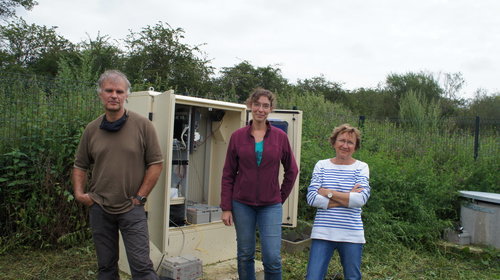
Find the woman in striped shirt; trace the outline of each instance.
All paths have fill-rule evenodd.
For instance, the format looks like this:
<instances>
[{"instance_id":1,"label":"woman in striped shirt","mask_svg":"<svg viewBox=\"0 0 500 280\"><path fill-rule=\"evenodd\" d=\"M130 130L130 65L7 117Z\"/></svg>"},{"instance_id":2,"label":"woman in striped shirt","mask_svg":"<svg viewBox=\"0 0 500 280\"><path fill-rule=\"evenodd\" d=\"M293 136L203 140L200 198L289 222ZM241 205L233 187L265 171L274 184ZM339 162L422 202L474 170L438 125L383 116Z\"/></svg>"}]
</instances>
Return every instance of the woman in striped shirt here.
<instances>
[{"instance_id":1,"label":"woman in striped shirt","mask_svg":"<svg viewBox=\"0 0 500 280\"><path fill-rule=\"evenodd\" d=\"M366 203L370 196L369 175L369 168L367 164L352 157L353 153L359 148L361 136L359 130L347 124L335 128L329 140L335 151L335 157L318 161L313 172L311 182L308 188L307 199L308 204L318 208L311 235L312 241L306 279L311 280L315 279L322 280L326 276L328 265L336 249L339 254L344 273L344 279L361 279L361 261L363 245L365 242L363 224L361 218L361 207Z\"/></svg>"}]
</instances>

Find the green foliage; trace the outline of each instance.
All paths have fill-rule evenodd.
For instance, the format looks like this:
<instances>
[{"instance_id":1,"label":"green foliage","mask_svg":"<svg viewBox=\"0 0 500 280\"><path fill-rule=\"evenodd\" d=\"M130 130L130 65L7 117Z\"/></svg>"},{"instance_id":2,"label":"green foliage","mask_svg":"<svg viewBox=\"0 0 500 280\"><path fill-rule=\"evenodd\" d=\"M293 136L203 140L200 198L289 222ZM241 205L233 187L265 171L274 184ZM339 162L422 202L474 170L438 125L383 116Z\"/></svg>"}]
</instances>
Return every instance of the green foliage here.
<instances>
[{"instance_id":1,"label":"green foliage","mask_svg":"<svg viewBox=\"0 0 500 280\"><path fill-rule=\"evenodd\" d=\"M415 91L419 91L424 95L427 100L439 99L443 93L443 89L439 85L435 78L429 73L421 72L419 73L409 72L403 75L399 74L390 74L386 79L386 89L398 100L402 98L406 94L412 90Z\"/></svg>"},{"instance_id":2,"label":"green foliage","mask_svg":"<svg viewBox=\"0 0 500 280\"><path fill-rule=\"evenodd\" d=\"M88 40L84 41L79 44L81 57L86 58L87 62L90 58L91 63L90 67L91 69L91 73L98 74L102 73L106 70L111 69L122 69L124 65L123 52L119 47L112 43L109 36L102 36L98 33L95 39L89 37ZM95 82L95 80L90 80L91 82ZM88 81L87 79L83 79L84 81Z\"/></svg>"},{"instance_id":3,"label":"green foliage","mask_svg":"<svg viewBox=\"0 0 500 280\"><path fill-rule=\"evenodd\" d=\"M323 95L326 99L333 103L338 103L345 102L346 95L346 91L343 90L341 84L329 81L322 75L318 77L309 78L311 79L298 80L296 88L300 91L307 92L312 92Z\"/></svg>"},{"instance_id":4,"label":"green foliage","mask_svg":"<svg viewBox=\"0 0 500 280\"><path fill-rule=\"evenodd\" d=\"M85 52L76 56L79 63L75 63L74 59L67 57L62 57L59 61L59 69L57 82L60 84L64 84L70 81L79 81L80 83L91 84L95 82L98 78L98 72L94 71L93 69L96 59L91 52Z\"/></svg>"},{"instance_id":5,"label":"green foliage","mask_svg":"<svg viewBox=\"0 0 500 280\"><path fill-rule=\"evenodd\" d=\"M400 118L406 121L405 126L416 129L420 131L424 129L437 129L440 122L440 117L441 113L440 108L439 101L429 100L422 94L413 90L409 90L400 100L399 106L400 108L399 112Z\"/></svg>"},{"instance_id":6,"label":"green foliage","mask_svg":"<svg viewBox=\"0 0 500 280\"><path fill-rule=\"evenodd\" d=\"M57 64L60 57L66 55L71 55L75 52L73 44L61 36L56 33L56 27L39 26L35 24L28 25L21 17L5 26L0 26L0 50L2 54L0 64L1 69L5 71L22 71L30 73L38 73L46 75L55 76L57 72Z\"/></svg>"},{"instance_id":7,"label":"green foliage","mask_svg":"<svg viewBox=\"0 0 500 280\"><path fill-rule=\"evenodd\" d=\"M244 103L252 90L258 87L262 87L272 91L280 96L287 93L287 80L281 76L281 70L277 67L270 66L264 67L253 67L248 61L244 61L232 67L224 67L221 72L221 76L214 81L217 92L226 92L233 97L231 101L240 103ZM280 107L279 103L282 98L279 98L278 103Z\"/></svg>"},{"instance_id":8,"label":"green foliage","mask_svg":"<svg viewBox=\"0 0 500 280\"><path fill-rule=\"evenodd\" d=\"M344 123L354 123L355 118L350 117L350 112L339 105L326 100L323 95L312 92L297 91L293 90L288 92L285 98L278 97L281 108L290 108L295 107L303 112L302 137L300 171L300 195L298 212L300 217L305 218L312 218L313 211L308 207L305 199L307 191L307 186L311 178L313 168L317 161L333 155L333 151L328 141L328 139L334 127Z\"/></svg>"},{"instance_id":9,"label":"green foliage","mask_svg":"<svg viewBox=\"0 0 500 280\"><path fill-rule=\"evenodd\" d=\"M449 225L448 219L454 219L454 200L456 199L455 186L437 179L448 174L435 174L431 168L432 164L430 158L408 158L404 160L396 160L385 154L369 156L364 158L370 163L372 195L370 201L364 209L365 217L365 226L368 239L386 242L402 241L405 245L418 247L425 245L429 246L438 239L443 229Z\"/></svg>"},{"instance_id":10,"label":"green foliage","mask_svg":"<svg viewBox=\"0 0 500 280\"><path fill-rule=\"evenodd\" d=\"M61 73L61 58L71 67L81 67L90 61L91 73L99 74L108 69L120 69L129 76L135 90L144 90L152 87L159 91L174 89L176 93L242 103L254 87L264 87L282 96L293 90L316 93L324 96L326 100L343 105L355 114L375 118L394 118L400 115L399 106L402 98L410 91L418 92L430 103L439 102L442 116L471 115L478 112L482 116L497 117L495 103L491 104L487 99L479 104L475 101L470 103L457 97L465 82L461 73L434 74L426 72L393 73L388 75L385 81L375 88L363 88L348 90L342 89L342 83L329 81L323 76L314 77L309 79L298 79L296 84L291 84L282 76L280 67L271 65L264 67L255 67L245 60L237 65L222 68L220 75L214 76L215 70L208 56L202 49L203 44L190 45L183 42L185 35L183 28L173 28L167 23L161 22L138 31L133 31L118 45L109 37L98 34L95 39L90 38L75 45L56 33L56 27L39 26L34 24L29 25L22 19L16 19L4 26L0 26L0 70L15 73L33 73L54 77ZM34 1L8 1L3 3L24 3L31 7ZM88 81L85 76L82 81Z\"/></svg>"},{"instance_id":11,"label":"green foliage","mask_svg":"<svg viewBox=\"0 0 500 280\"><path fill-rule=\"evenodd\" d=\"M484 119L500 119L500 93L498 92L494 94L490 95L483 91L477 91L475 96L471 102L469 106L470 109L468 113L469 116L478 116Z\"/></svg>"},{"instance_id":12,"label":"green foliage","mask_svg":"<svg viewBox=\"0 0 500 280\"><path fill-rule=\"evenodd\" d=\"M0 250L7 251L20 246L44 247L56 244L59 239L70 232L76 232L87 227L85 208L75 202L73 197L69 178L75 150L84 125L99 114L101 106L97 100L94 85L74 84L74 80L65 80L61 77L55 81L32 78L28 80L18 76L8 80L0 80L0 107L2 111L2 120L9 120L1 124L0 135L4 139L0 146L0 202L3 206L0 212Z\"/></svg>"},{"instance_id":13,"label":"green foliage","mask_svg":"<svg viewBox=\"0 0 500 280\"><path fill-rule=\"evenodd\" d=\"M387 104L392 104L392 97L390 97L388 93L380 89L374 89L360 88L350 91L345 97L346 100L344 104L355 114L364 116L382 118L387 116Z\"/></svg>"},{"instance_id":14,"label":"green foliage","mask_svg":"<svg viewBox=\"0 0 500 280\"><path fill-rule=\"evenodd\" d=\"M362 267L363 279L387 279L409 280L420 279L447 280L466 279L497 279L500 274L500 266L498 262L500 252L489 247L477 252L467 247L463 249L441 246L432 251L410 249L398 243L375 244L369 242L364 246ZM0 255L0 279L7 280L29 280L38 279L51 280L96 279L97 269L95 251L93 245L88 240L67 249L58 249L44 250L34 249L16 250L4 255ZM308 262L309 250L302 251L290 254L282 251L283 279L304 279ZM342 269L338 255L335 254L328 268L328 273L325 279L342 279ZM126 280L131 276L120 273L120 278ZM261 260L259 250L256 258Z\"/></svg>"},{"instance_id":15,"label":"green foliage","mask_svg":"<svg viewBox=\"0 0 500 280\"><path fill-rule=\"evenodd\" d=\"M379 115L376 117L394 117L398 116L399 110L399 104L402 98L411 91L420 92L428 101L439 100L444 90L439 85L435 78L431 74L423 72L418 73L410 72L405 74L391 74L387 76L384 89L383 90L387 97L383 99L384 103L379 105L384 107L383 115Z\"/></svg>"},{"instance_id":16,"label":"green foliage","mask_svg":"<svg viewBox=\"0 0 500 280\"><path fill-rule=\"evenodd\" d=\"M0 0L0 19L4 19L15 16L15 9L19 7L22 7L27 10L31 10L34 6L38 4L36 1L32 0Z\"/></svg>"},{"instance_id":17,"label":"green foliage","mask_svg":"<svg viewBox=\"0 0 500 280\"><path fill-rule=\"evenodd\" d=\"M160 22L153 26L148 26L144 28L139 32L131 32L125 41L128 50L125 65L125 71L128 75L132 83L139 86L143 89L152 86L158 91L164 91L169 89L173 89L179 93L186 93L192 95L200 95L209 91L210 87L209 82L209 76L213 73L213 69L208 65L208 61L199 46L191 46L182 42L184 35L183 29L179 28L174 29L166 23Z\"/></svg>"},{"instance_id":18,"label":"green foliage","mask_svg":"<svg viewBox=\"0 0 500 280\"><path fill-rule=\"evenodd\" d=\"M372 196L364 212L368 240L376 245L394 243L410 247L431 248L443 229L458 218L458 202L457 191L461 189L499 192L498 129L495 122L485 130L481 130L480 158L473 162L471 137L463 136L470 131L456 121L441 119L441 115L453 114L461 104L453 98L461 86L461 76L456 76L442 86L428 73L390 74L384 87L347 91L342 89L341 84L328 81L322 76L298 81L298 85L291 85L281 74L281 70L276 66L256 67L245 61L232 67L225 67L218 78L213 78L213 69L199 47L183 44L184 30L162 23L134 32L125 40L127 52L122 51L104 36L81 43L76 51L73 45L56 33L54 28L26 24L23 19L0 28L0 114L0 172L0 254L21 246L42 247L57 244L65 246L88 237L85 208L74 202L69 179L74 152L84 125L101 113L94 85L98 75L106 68L124 68L137 89L143 90L152 85L159 91L174 88L177 92L238 102L243 102L254 87L261 86L277 92L279 108L298 108L304 112L303 125L299 212L300 218L312 220L315 210L305 204L305 196L314 164L319 160L333 156L333 151L327 140L333 128L343 123L359 125L355 114L368 116L363 127L362 149L354 156L368 163L371 169ZM479 114L482 118L497 117L498 94L494 96L478 95L470 104L470 110L461 108L466 116ZM21 75L33 72L56 77L52 79ZM404 118L402 124L385 119L399 115Z\"/></svg>"},{"instance_id":19,"label":"green foliage","mask_svg":"<svg viewBox=\"0 0 500 280\"><path fill-rule=\"evenodd\" d=\"M74 246L84 240L91 240L92 236L90 228L82 228L77 231L68 233L61 236L57 239L57 244L61 245L65 247L70 247Z\"/></svg>"},{"instance_id":20,"label":"green foliage","mask_svg":"<svg viewBox=\"0 0 500 280\"><path fill-rule=\"evenodd\" d=\"M370 165L370 184L372 188L372 195L364 210L365 229L368 241L377 245L396 243L415 249L433 249L443 230L458 220L459 201L458 190L477 190L491 192L498 191L499 174L498 149L492 149L492 154L483 153L478 161L474 161L472 154L472 142L464 143L463 130L439 129L432 125L423 125L417 130L411 127L399 126L393 122L368 119L363 125L361 149L353 156L366 162ZM356 119L343 117L350 114L337 105L320 105L321 101L309 97L298 103L311 105L298 108L304 111L300 190L302 199L299 203L299 217L306 220L313 220L315 210L305 204L305 196L314 164L319 160L333 156L333 151L326 139L336 125L347 122L356 125ZM481 139L486 143L498 144L497 137L494 133L492 136L483 135ZM340 111L342 115L334 115L331 111ZM415 94L413 102L420 102ZM419 103L424 113L427 108ZM435 110L440 107L433 105ZM326 106L331 112L325 111Z\"/></svg>"}]
</instances>

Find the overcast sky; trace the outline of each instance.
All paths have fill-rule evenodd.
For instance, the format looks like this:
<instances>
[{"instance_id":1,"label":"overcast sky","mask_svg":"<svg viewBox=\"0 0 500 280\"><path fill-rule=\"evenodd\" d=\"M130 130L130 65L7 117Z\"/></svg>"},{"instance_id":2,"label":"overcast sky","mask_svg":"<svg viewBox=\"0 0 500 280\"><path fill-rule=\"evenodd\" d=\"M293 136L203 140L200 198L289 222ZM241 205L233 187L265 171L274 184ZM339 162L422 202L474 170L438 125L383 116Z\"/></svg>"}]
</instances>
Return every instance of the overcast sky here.
<instances>
[{"instance_id":1,"label":"overcast sky","mask_svg":"<svg viewBox=\"0 0 500 280\"><path fill-rule=\"evenodd\" d=\"M18 10L17 14L30 23L49 26L57 26L58 33L75 43L97 35L108 35L113 39L124 39L132 30L137 32L148 25L154 25L160 21L185 30L185 43L192 45L207 44L202 47L216 68L229 67L246 60L255 66L276 66L280 68L284 77L294 84L298 80L324 75L327 80L341 83L346 90L362 87L374 87L384 82L387 74L426 71L437 74L462 72L466 84L461 97L471 97L476 89L481 88L491 93L500 91L500 1L496 0L332 0L305 1L291 0L177 0L36 0L39 4L30 11Z\"/></svg>"}]
</instances>

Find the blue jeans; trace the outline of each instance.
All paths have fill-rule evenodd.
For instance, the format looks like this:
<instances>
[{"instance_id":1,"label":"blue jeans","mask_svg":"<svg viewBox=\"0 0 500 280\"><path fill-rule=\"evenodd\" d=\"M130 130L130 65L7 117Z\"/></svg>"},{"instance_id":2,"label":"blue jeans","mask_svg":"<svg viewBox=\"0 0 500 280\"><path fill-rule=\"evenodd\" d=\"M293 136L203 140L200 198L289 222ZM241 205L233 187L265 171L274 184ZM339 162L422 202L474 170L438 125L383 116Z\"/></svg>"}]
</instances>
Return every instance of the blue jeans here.
<instances>
[{"instance_id":1,"label":"blue jeans","mask_svg":"<svg viewBox=\"0 0 500 280\"><path fill-rule=\"evenodd\" d=\"M256 232L256 227L258 227L261 244L262 256L266 280L282 279L281 254L280 256L281 242L282 210L282 203L266 206L250 206L233 200L232 205L232 211L237 237L237 248L238 274L240 280L255 280L255 268Z\"/></svg>"},{"instance_id":2,"label":"blue jeans","mask_svg":"<svg viewBox=\"0 0 500 280\"><path fill-rule=\"evenodd\" d=\"M136 206L128 212L121 214L110 214L106 212L98 204L93 204L89 210L90 224L94 241L98 264L98 280L120 279L118 271L119 247L119 237L118 230L122 235L132 276L132 279L151 280L155 280L159 279L155 271L149 255L149 239L146 214L143 206Z\"/></svg>"},{"instance_id":3,"label":"blue jeans","mask_svg":"<svg viewBox=\"0 0 500 280\"><path fill-rule=\"evenodd\" d=\"M337 242L318 239L312 239L312 241L306 277L307 280L323 280L326 275L329 263L335 250L338 251L344 274L344 280L348 280L361 279L361 261L363 246L361 243Z\"/></svg>"}]
</instances>

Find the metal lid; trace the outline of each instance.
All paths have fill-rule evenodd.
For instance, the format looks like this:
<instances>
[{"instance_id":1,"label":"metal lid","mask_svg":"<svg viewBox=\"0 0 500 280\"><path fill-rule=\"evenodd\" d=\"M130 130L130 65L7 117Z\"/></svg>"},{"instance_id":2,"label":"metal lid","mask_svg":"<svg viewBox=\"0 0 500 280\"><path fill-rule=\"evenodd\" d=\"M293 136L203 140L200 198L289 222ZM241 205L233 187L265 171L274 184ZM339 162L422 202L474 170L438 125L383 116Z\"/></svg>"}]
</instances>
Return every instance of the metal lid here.
<instances>
[{"instance_id":1,"label":"metal lid","mask_svg":"<svg viewBox=\"0 0 500 280\"><path fill-rule=\"evenodd\" d=\"M475 191L459 191L461 195L461 196L472 199L484 201L497 204L500 204L500 194L498 193L481 192Z\"/></svg>"}]
</instances>

